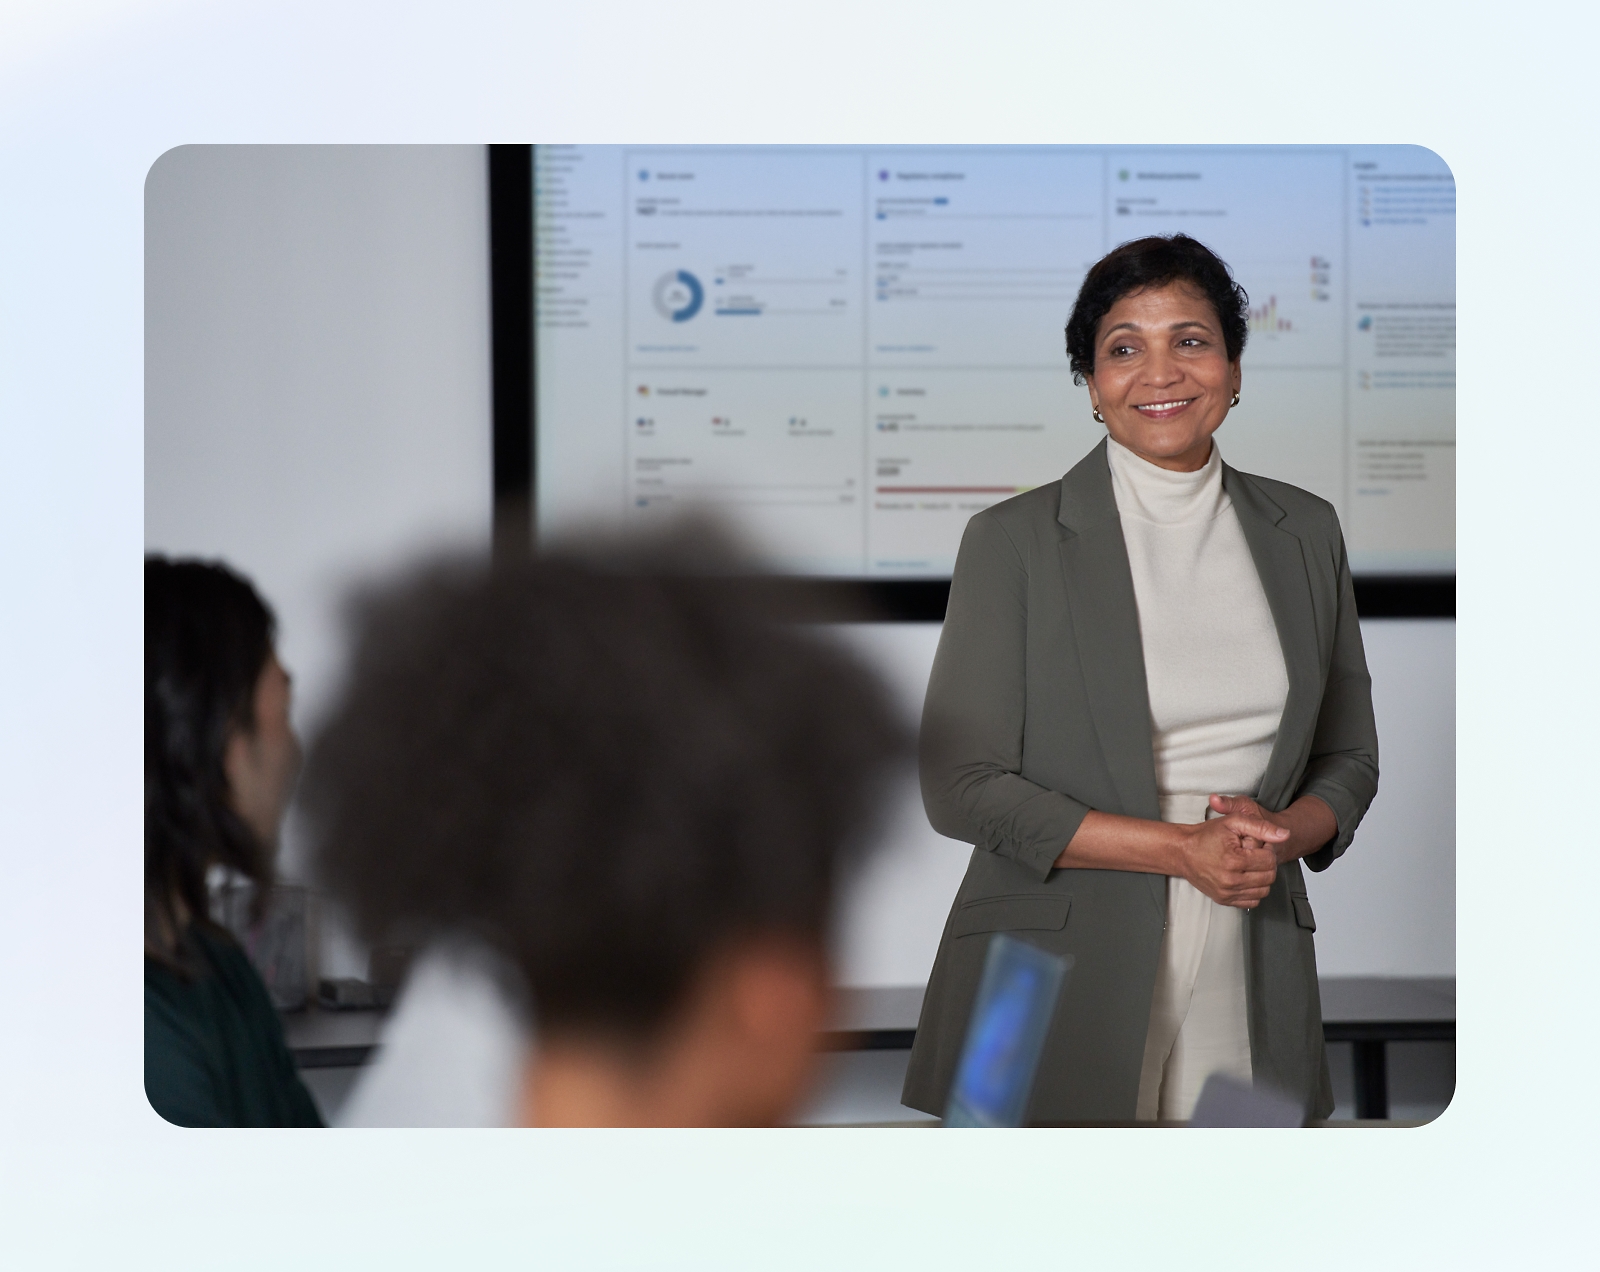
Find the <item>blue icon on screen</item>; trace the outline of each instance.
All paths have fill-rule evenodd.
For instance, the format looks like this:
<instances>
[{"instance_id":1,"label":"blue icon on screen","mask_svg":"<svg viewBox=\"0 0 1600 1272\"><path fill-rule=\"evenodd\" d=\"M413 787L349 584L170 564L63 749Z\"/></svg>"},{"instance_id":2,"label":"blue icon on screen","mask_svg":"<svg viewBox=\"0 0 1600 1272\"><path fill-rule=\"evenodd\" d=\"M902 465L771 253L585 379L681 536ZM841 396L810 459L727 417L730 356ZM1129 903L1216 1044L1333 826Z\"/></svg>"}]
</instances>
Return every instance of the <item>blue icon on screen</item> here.
<instances>
[{"instance_id":1,"label":"blue icon on screen","mask_svg":"<svg viewBox=\"0 0 1600 1272\"><path fill-rule=\"evenodd\" d=\"M1358 329L1364 331L1370 330L1373 325L1373 319L1371 315L1363 315L1358 322Z\"/></svg>"},{"instance_id":2,"label":"blue icon on screen","mask_svg":"<svg viewBox=\"0 0 1600 1272\"><path fill-rule=\"evenodd\" d=\"M641 181L647 181L649 178L649 171L641 169L638 173L638 179Z\"/></svg>"},{"instance_id":3,"label":"blue icon on screen","mask_svg":"<svg viewBox=\"0 0 1600 1272\"><path fill-rule=\"evenodd\" d=\"M878 176L880 181L887 181L890 175L888 170L880 170Z\"/></svg>"}]
</instances>

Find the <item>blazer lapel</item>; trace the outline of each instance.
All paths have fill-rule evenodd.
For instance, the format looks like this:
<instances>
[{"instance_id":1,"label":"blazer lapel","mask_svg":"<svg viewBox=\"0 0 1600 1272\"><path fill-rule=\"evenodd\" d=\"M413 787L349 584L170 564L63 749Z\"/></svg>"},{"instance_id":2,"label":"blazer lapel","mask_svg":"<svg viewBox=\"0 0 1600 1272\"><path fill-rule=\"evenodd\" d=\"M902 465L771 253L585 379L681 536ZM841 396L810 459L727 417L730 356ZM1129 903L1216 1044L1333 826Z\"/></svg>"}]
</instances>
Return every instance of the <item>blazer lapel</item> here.
<instances>
[{"instance_id":1,"label":"blazer lapel","mask_svg":"<svg viewBox=\"0 0 1600 1272\"><path fill-rule=\"evenodd\" d=\"M1136 601L1124 537L1113 494L1105 443L1099 444L1063 478L1059 522L1069 531L1059 546L1070 616L1096 735L1125 814L1152 819L1160 817L1149 703Z\"/></svg>"},{"instance_id":2,"label":"blazer lapel","mask_svg":"<svg viewBox=\"0 0 1600 1272\"><path fill-rule=\"evenodd\" d=\"M1289 686L1277 738L1260 786L1263 804L1280 809L1290 793L1289 786L1311 744L1321 700L1320 654L1314 599L1301 540L1280 525L1287 513L1255 486L1224 462L1223 481L1255 563L1279 635Z\"/></svg>"}]
</instances>

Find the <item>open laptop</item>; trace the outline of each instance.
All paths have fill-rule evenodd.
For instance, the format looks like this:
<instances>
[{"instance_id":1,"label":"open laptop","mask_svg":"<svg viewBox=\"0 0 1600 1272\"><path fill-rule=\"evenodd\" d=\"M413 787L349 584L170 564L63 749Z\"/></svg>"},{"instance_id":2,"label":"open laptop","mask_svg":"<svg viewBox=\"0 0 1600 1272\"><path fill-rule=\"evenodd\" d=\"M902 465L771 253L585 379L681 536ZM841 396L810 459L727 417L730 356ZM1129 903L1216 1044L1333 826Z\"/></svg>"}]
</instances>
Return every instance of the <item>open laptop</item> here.
<instances>
[{"instance_id":1,"label":"open laptop","mask_svg":"<svg viewBox=\"0 0 1600 1272\"><path fill-rule=\"evenodd\" d=\"M1001 932L991 937L984 969L944 1119L946 1127L1012 1127L1021 1126L1047 1032L1073 961L1071 956L1056 956Z\"/></svg>"}]
</instances>

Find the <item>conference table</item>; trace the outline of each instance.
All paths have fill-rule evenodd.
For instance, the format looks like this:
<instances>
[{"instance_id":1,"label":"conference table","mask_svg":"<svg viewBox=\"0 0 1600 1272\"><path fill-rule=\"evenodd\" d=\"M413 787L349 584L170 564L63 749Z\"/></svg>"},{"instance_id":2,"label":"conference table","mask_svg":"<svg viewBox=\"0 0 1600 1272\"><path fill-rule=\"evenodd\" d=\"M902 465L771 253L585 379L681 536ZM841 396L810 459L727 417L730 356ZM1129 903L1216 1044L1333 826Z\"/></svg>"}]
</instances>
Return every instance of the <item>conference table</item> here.
<instances>
[{"instance_id":1,"label":"conference table","mask_svg":"<svg viewBox=\"0 0 1600 1272\"><path fill-rule=\"evenodd\" d=\"M1389 1111L1387 1044L1394 1042L1455 1042L1455 978L1401 978L1331 977L1320 980L1324 1036L1329 1043L1352 1043L1355 1111L1358 1119L1384 1119Z\"/></svg>"},{"instance_id":2,"label":"conference table","mask_svg":"<svg viewBox=\"0 0 1600 1272\"><path fill-rule=\"evenodd\" d=\"M1356 1119L1366 1121L1387 1120L1389 1113L1387 1046L1390 1042L1455 1041L1455 982L1453 978L1326 977L1319 981L1326 1041L1352 1044ZM920 986L841 989L834 1019L822 1039L822 1048L832 1051L908 1051L914 1039L925 988ZM336 1011L314 1008L283 1017L290 1047L301 1069L358 1067L368 1062L378 1049L385 1011Z\"/></svg>"}]
</instances>

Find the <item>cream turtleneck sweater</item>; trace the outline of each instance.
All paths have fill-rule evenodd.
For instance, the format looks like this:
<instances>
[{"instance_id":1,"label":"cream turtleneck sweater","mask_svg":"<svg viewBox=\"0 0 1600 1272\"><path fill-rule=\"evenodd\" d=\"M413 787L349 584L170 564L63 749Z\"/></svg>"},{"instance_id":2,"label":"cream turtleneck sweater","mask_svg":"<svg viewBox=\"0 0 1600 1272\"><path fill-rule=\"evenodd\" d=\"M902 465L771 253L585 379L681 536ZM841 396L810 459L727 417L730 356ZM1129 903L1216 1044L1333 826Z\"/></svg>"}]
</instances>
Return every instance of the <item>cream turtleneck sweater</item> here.
<instances>
[{"instance_id":1,"label":"cream turtleneck sweater","mask_svg":"<svg viewBox=\"0 0 1600 1272\"><path fill-rule=\"evenodd\" d=\"M1278 634L1242 529L1222 484L1221 458L1214 441L1207 464L1192 473L1169 472L1108 439L1110 470L1134 585L1148 688L1161 819L1175 824L1205 821L1211 793L1256 795L1278 730L1288 685ZM1219 1070L1248 1081L1251 1067L1244 980L1244 911L1216 904L1179 877L1168 878L1168 916L1152 1005L1138 1104L1139 1119L1188 1119L1205 1077Z\"/></svg>"}]
</instances>

